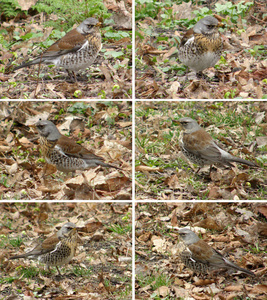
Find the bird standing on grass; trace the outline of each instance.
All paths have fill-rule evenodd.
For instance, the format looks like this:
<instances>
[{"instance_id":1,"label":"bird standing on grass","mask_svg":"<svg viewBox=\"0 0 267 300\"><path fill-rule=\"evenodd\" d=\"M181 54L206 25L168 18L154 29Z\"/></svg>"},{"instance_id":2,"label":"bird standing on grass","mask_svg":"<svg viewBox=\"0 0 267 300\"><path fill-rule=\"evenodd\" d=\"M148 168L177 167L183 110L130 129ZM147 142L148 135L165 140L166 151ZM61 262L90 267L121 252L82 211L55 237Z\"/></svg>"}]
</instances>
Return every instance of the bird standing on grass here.
<instances>
[{"instance_id":1,"label":"bird standing on grass","mask_svg":"<svg viewBox=\"0 0 267 300\"><path fill-rule=\"evenodd\" d=\"M205 165L210 165L210 170L212 165L217 163L225 166L233 167L232 162L236 162L244 164L253 167L258 167L258 165L253 162L245 160L241 158L233 156L219 147L213 139L210 134L200 127L198 123L194 120L188 117L180 118L179 122L184 130L180 133L179 140L179 145L183 154L193 163L199 165L201 169Z\"/></svg>"}]
</instances>

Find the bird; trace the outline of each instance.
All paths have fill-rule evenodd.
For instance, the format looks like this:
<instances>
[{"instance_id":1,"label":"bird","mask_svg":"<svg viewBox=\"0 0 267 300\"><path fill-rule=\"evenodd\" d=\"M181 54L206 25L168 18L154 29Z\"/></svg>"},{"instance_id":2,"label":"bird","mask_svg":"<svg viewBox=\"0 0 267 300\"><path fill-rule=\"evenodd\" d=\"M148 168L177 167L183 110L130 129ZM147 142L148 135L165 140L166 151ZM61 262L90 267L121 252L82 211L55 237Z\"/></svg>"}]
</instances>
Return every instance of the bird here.
<instances>
[{"instance_id":1,"label":"bird","mask_svg":"<svg viewBox=\"0 0 267 300\"><path fill-rule=\"evenodd\" d=\"M82 146L78 144L72 139L65 136L61 134L53 122L46 120L39 120L35 125L39 133L40 139L40 146L42 154L48 164L55 165L58 170L66 173L71 172L73 173L77 170L84 170L100 166L118 169L121 170L119 167L114 166L110 164L105 163L103 158L94 154Z\"/></svg>"},{"instance_id":2,"label":"bird","mask_svg":"<svg viewBox=\"0 0 267 300\"><path fill-rule=\"evenodd\" d=\"M86 68L90 66L95 60L98 54L102 47L101 39L101 35L99 30L100 22L94 18L89 17L85 20L76 28L70 31L64 36L59 40L53 44L45 51L39 56L33 60L22 64L14 68L14 71L22 68L37 64L43 63L49 65L54 65L58 67L62 67L66 69L70 77L72 74L76 83L77 80L75 72ZM70 70L72 73L71 75Z\"/></svg>"},{"instance_id":3,"label":"bird","mask_svg":"<svg viewBox=\"0 0 267 300\"><path fill-rule=\"evenodd\" d=\"M187 228L181 228L178 233L182 240L184 244L185 248L180 254L181 260L185 266L193 271L198 274L205 274L219 270L235 270L240 271L250 276L255 276L254 273L237 265L224 257L221 253L199 238L194 232Z\"/></svg>"},{"instance_id":4,"label":"bird","mask_svg":"<svg viewBox=\"0 0 267 300\"><path fill-rule=\"evenodd\" d=\"M205 165L210 165L210 172L213 164L217 163L221 165L225 165L230 167L234 167L230 162L236 162L247 165L253 167L258 167L258 165L253 162L245 160L241 158L233 156L219 147L209 133L208 133L202 128L199 125L196 121L189 117L185 117L178 120L181 125L183 129L180 134L179 139L179 145L182 152L191 162L195 164L200 166L197 172Z\"/></svg>"},{"instance_id":5,"label":"bird","mask_svg":"<svg viewBox=\"0 0 267 300\"><path fill-rule=\"evenodd\" d=\"M202 77L202 71L207 68L213 67L220 58L221 54L222 54L223 44L221 37L218 31L220 24L217 19L211 16L206 16L197 22L195 26L187 31L182 38L178 50L178 55L181 62L185 65L191 68L196 72L198 77Z\"/></svg>"},{"instance_id":6,"label":"bird","mask_svg":"<svg viewBox=\"0 0 267 300\"><path fill-rule=\"evenodd\" d=\"M59 275L61 275L58 266L64 265L69 263L74 256L77 248L77 242L80 240L75 223L68 222L62 226L60 230L51 236L45 239L42 243L38 243L32 250L24 254L10 257L11 260L15 259L24 258L36 259L40 262L45 264L49 267L51 266L55 266L57 270Z\"/></svg>"}]
</instances>

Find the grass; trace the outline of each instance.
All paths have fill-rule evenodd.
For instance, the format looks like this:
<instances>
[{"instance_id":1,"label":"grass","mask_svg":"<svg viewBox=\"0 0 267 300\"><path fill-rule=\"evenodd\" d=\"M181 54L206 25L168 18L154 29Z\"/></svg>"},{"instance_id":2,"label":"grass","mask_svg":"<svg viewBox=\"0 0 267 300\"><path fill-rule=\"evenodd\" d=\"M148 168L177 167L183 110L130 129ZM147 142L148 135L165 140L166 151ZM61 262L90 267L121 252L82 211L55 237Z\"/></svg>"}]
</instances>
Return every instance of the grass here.
<instances>
[{"instance_id":1,"label":"grass","mask_svg":"<svg viewBox=\"0 0 267 300\"><path fill-rule=\"evenodd\" d=\"M183 193L190 195L188 199L192 198L199 199L207 199L209 192L209 184L214 184L221 190L229 188L229 180L232 178L226 173L227 169L220 168L223 172L220 184L211 181L199 174L194 174L198 166L193 166L195 171L191 169L189 162L185 158L179 151L178 140L181 129L176 123L182 117L188 116L198 120L203 128L227 151L238 157L254 161L253 157L258 158L257 162L261 168L257 169L250 168L246 169L239 165L239 173L244 172L250 176L249 182L242 182L241 189L244 184L248 199L266 199L267 193L266 187L263 183L258 185L257 189L251 187L250 179L266 178L266 173L264 169L264 163L266 163L266 157L264 147L256 147L255 142L257 137L264 136L263 128L255 122L255 114L260 113L259 108L259 102L239 101L231 102L213 101L199 102L189 101L167 102L136 102L136 166L146 166L158 169L154 172L146 172L136 171L136 191L138 199L147 197L157 199L163 199L164 194L170 194L174 191L179 195L184 197ZM166 182L171 178L175 181L173 187ZM228 176L228 180L224 179L224 176Z\"/></svg>"},{"instance_id":2,"label":"grass","mask_svg":"<svg viewBox=\"0 0 267 300\"><path fill-rule=\"evenodd\" d=\"M24 278L31 279L37 276L38 276L39 272L38 268L36 267L30 266L26 266L28 267L18 267L17 269L21 277L22 276Z\"/></svg>"},{"instance_id":3,"label":"grass","mask_svg":"<svg viewBox=\"0 0 267 300\"><path fill-rule=\"evenodd\" d=\"M258 95L256 90L246 93L247 90L238 85L237 82L225 81L225 77L221 77L221 86L214 82L209 82L205 88L206 93L204 97L198 96L202 89L197 87L195 91L190 90L190 84L191 79L187 77L188 73L188 69L179 61L178 50L181 40L186 31L194 26L199 20L208 15L216 15L220 17L220 22L223 26L220 27L219 32L223 35L234 34L238 39L250 28L256 26L263 26L260 21L256 25L252 19L258 20L261 18L258 12L257 5L251 1L246 3L242 1L238 3L233 3L229 1L222 4L214 2L209 8L202 2L192 1L190 7L188 1L176 1L174 6L171 1L141 0L135 1L135 18L137 22L136 33L136 55L135 59L136 69L136 98L143 99L185 99L207 98L211 99L218 98L222 99L227 98L231 99L238 98L246 99L247 98L266 98L266 87L262 84L262 96ZM242 54L244 61L251 61L251 67L242 66L242 61L240 66L248 69L247 76L251 73L255 71L253 61L258 62L265 59L266 55L266 51L263 45L256 45L250 42L248 48ZM231 67L230 58L233 52L225 49L222 53L221 58L216 64L215 69L220 72L226 72ZM176 92L173 83L178 81L180 84ZM185 15L180 12L186 11ZM256 69L260 69L260 65ZM260 80L264 79L264 75ZM209 75L210 78L214 77Z\"/></svg>"},{"instance_id":4,"label":"grass","mask_svg":"<svg viewBox=\"0 0 267 300\"><path fill-rule=\"evenodd\" d=\"M73 273L79 277L85 277L89 278L92 274L92 268L84 268L80 266L73 266Z\"/></svg>"},{"instance_id":5,"label":"grass","mask_svg":"<svg viewBox=\"0 0 267 300\"><path fill-rule=\"evenodd\" d=\"M157 276L156 275L144 276L142 275L138 276L138 282L141 287L144 287L148 285L151 285L152 289L155 290L162 286L169 286L172 282L171 278L168 276L164 274L161 274ZM158 270L158 273L160 273L160 270Z\"/></svg>"},{"instance_id":6,"label":"grass","mask_svg":"<svg viewBox=\"0 0 267 300\"><path fill-rule=\"evenodd\" d=\"M107 229L113 232L118 234L122 234L131 233L132 229L132 226L131 225L127 225L123 226L119 224L114 224L111 226L107 227Z\"/></svg>"}]
</instances>

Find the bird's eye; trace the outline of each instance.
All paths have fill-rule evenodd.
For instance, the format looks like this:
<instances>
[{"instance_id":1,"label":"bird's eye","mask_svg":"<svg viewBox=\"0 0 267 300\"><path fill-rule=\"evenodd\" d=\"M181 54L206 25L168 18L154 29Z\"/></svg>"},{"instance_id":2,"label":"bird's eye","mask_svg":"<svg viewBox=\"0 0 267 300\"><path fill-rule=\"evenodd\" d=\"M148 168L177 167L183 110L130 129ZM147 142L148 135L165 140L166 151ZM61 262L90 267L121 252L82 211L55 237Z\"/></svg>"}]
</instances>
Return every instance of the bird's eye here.
<instances>
[{"instance_id":1,"label":"bird's eye","mask_svg":"<svg viewBox=\"0 0 267 300\"><path fill-rule=\"evenodd\" d=\"M206 26L210 29L214 28L214 25L208 25Z\"/></svg>"}]
</instances>

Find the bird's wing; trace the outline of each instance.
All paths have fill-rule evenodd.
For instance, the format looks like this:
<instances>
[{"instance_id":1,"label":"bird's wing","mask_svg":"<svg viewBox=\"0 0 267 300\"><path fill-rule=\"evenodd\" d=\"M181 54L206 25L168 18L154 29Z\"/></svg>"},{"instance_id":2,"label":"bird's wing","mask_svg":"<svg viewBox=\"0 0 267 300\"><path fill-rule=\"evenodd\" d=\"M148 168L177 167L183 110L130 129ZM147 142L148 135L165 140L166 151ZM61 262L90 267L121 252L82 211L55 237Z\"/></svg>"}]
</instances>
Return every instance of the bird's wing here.
<instances>
[{"instance_id":1,"label":"bird's wing","mask_svg":"<svg viewBox=\"0 0 267 300\"><path fill-rule=\"evenodd\" d=\"M84 46L85 43L88 43L86 36L85 36L80 33L75 29L74 29L69 32L63 37L50 46L42 55L43 58L51 58L51 57L64 55L68 53L75 52L77 51Z\"/></svg>"},{"instance_id":2,"label":"bird's wing","mask_svg":"<svg viewBox=\"0 0 267 300\"><path fill-rule=\"evenodd\" d=\"M63 135L62 135L60 139L59 139L55 148L57 149L58 148L64 154L68 156L76 157L77 158L90 159L94 159L102 161L105 160L101 157L96 155L92 152L86 149L80 145L78 144L73 140Z\"/></svg>"},{"instance_id":3,"label":"bird's wing","mask_svg":"<svg viewBox=\"0 0 267 300\"><path fill-rule=\"evenodd\" d=\"M202 240L199 240L197 243L189 245L188 247L191 252L192 258L197 261L200 262L204 263L208 263L209 257L211 257L213 254L213 250L207 243Z\"/></svg>"},{"instance_id":4,"label":"bird's wing","mask_svg":"<svg viewBox=\"0 0 267 300\"><path fill-rule=\"evenodd\" d=\"M55 249L56 245L59 241L59 240L56 234L55 234L50 237L49 237L42 242L42 243L38 245L31 251L33 255L36 254L44 254L49 252Z\"/></svg>"},{"instance_id":5,"label":"bird's wing","mask_svg":"<svg viewBox=\"0 0 267 300\"><path fill-rule=\"evenodd\" d=\"M190 44L191 40L193 43L194 37L194 32L192 28L188 30L184 35L181 41L180 46L180 47L184 45L189 42Z\"/></svg>"},{"instance_id":6,"label":"bird's wing","mask_svg":"<svg viewBox=\"0 0 267 300\"><path fill-rule=\"evenodd\" d=\"M184 133L183 137L184 143L184 148L188 151L201 157L211 161L217 162L220 160L221 156L220 148L217 146L212 138L207 132L202 129L194 133L189 133L191 134Z\"/></svg>"}]
</instances>

